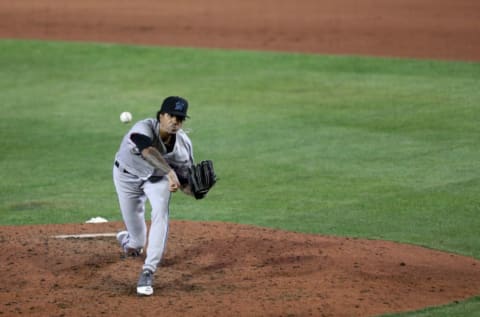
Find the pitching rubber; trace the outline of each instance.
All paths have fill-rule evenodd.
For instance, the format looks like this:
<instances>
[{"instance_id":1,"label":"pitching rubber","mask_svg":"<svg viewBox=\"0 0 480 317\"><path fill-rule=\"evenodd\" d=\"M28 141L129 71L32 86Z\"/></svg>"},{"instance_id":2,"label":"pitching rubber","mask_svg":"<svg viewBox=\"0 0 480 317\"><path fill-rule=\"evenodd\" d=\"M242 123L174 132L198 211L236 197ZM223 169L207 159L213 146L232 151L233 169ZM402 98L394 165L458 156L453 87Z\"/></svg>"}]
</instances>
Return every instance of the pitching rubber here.
<instances>
[{"instance_id":1,"label":"pitching rubber","mask_svg":"<svg viewBox=\"0 0 480 317\"><path fill-rule=\"evenodd\" d=\"M115 237L116 235L116 233L94 233L90 234L79 234L61 235L57 235L53 236L53 238L60 239L92 239L102 237Z\"/></svg>"}]
</instances>

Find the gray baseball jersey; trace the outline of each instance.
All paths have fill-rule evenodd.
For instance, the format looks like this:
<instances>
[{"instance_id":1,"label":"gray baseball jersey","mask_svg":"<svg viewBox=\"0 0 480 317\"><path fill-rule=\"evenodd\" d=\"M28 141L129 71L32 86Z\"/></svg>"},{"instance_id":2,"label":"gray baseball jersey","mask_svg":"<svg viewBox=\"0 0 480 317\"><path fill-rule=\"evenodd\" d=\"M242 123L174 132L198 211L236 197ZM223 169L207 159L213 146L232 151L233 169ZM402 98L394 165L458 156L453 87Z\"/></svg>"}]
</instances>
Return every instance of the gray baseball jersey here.
<instances>
[{"instance_id":1,"label":"gray baseball jersey","mask_svg":"<svg viewBox=\"0 0 480 317\"><path fill-rule=\"evenodd\" d=\"M122 216L128 232L128 237L125 242L125 247L134 248L144 248L147 243L147 228L145 220L145 200L148 199L152 208L151 215L151 225L148 234L148 244L145 262L143 268L155 272L164 252L168 233L169 205L171 193L168 188L168 180L161 171L156 169L143 159L136 145L129 137L135 133L147 135L153 142L152 146L159 150L166 161L175 171L180 179L187 179L189 167L193 165L193 153L191 141L183 130L179 130L175 135L175 144L169 152L159 137L159 122L155 119L146 119L136 123L124 137L121 142L120 147L115 157L115 165L113 169L114 184L117 192Z\"/></svg>"},{"instance_id":2,"label":"gray baseball jersey","mask_svg":"<svg viewBox=\"0 0 480 317\"><path fill-rule=\"evenodd\" d=\"M116 155L115 159L126 170L130 173L146 181L150 176L162 176L163 173L157 170L141 157L140 153L135 144L129 137L134 133L143 134L153 140L153 145L163 156L167 162L175 171L179 177L187 177L188 169L193 163L193 154L191 141L183 130L179 130L176 134L176 141L172 152L167 153L165 146L159 137L159 122L155 119L146 119L136 123L124 137L121 143L120 148Z\"/></svg>"}]
</instances>

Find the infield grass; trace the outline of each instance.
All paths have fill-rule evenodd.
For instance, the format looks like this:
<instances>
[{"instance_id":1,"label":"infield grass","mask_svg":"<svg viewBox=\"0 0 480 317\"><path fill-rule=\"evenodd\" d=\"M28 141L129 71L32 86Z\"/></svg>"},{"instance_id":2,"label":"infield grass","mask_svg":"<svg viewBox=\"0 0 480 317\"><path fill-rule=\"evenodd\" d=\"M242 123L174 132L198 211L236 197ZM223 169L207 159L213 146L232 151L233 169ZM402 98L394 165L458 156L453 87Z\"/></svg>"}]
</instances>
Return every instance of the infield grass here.
<instances>
[{"instance_id":1,"label":"infield grass","mask_svg":"<svg viewBox=\"0 0 480 317\"><path fill-rule=\"evenodd\" d=\"M120 124L119 115L123 110L132 112L135 120L153 116L167 95L182 95L190 101L190 118L185 125L193 142L195 159L213 159L220 180L207 199L200 202L176 193L171 206L171 218L210 221L229 221L303 232L399 241L480 258L479 228L480 188L480 63L428 61L211 50L2 40L0 44L0 132L0 225L81 222L99 215L113 221L121 220L111 177L113 158L122 137L131 125ZM410 316L449 316L459 305L418 312ZM462 315L473 317L478 309L478 298L462 304Z\"/></svg>"}]
</instances>

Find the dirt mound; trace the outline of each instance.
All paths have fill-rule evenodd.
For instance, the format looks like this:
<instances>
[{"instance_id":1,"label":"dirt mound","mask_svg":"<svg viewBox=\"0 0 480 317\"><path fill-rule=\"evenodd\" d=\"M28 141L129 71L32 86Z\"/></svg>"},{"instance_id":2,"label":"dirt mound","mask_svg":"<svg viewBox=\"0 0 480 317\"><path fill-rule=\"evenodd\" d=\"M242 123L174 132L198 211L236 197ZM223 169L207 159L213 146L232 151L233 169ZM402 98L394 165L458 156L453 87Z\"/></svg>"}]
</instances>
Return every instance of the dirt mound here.
<instances>
[{"instance_id":1,"label":"dirt mound","mask_svg":"<svg viewBox=\"0 0 480 317\"><path fill-rule=\"evenodd\" d=\"M62 239L53 237L62 234L114 233L123 228L121 223L0 227L1 268L0 303L0 316L11 316L20 314L32 316L124 316L130 314L137 316L256 316L367 316L418 309L428 306L445 304L467 298L480 293L480 261L470 258L413 246L389 242L310 235L228 223L204 223L172 221L165 257L156 275L154 296L139 299L135 294L135 286L143 259L123 259L115 237L77 238Z\"/></svg>"}]
</instances>

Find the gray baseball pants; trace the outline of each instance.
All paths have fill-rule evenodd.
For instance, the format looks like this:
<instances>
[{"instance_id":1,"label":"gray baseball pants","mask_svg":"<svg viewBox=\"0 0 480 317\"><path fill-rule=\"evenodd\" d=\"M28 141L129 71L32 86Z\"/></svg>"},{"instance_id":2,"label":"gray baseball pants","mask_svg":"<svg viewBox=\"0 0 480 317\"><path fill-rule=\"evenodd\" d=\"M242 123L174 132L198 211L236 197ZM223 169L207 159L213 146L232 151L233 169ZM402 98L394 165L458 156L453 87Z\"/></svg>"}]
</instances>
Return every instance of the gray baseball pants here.
<instances>
[{"instance_id":1,"label":"gray baseball pants","mask_svg":"<svg viewBox=\"0 0 480 317\"><path fill-rule=\"evenodd\" d=\"M155 183L143 180L134 175L126 173L115 166L113 168L113 177L115 186L124 223L130 236L130 240L128 246L132 248L146 248L146 257L143 268L155 272L162 258L166 245L169 223L169 205L171 194L168 189L169 183L166 177ZM147 228L145 216L145 204L147 198L152 208L151 213L151 225L148 234L148 245L147 242Z\"/></svg>"}]
</instances>

